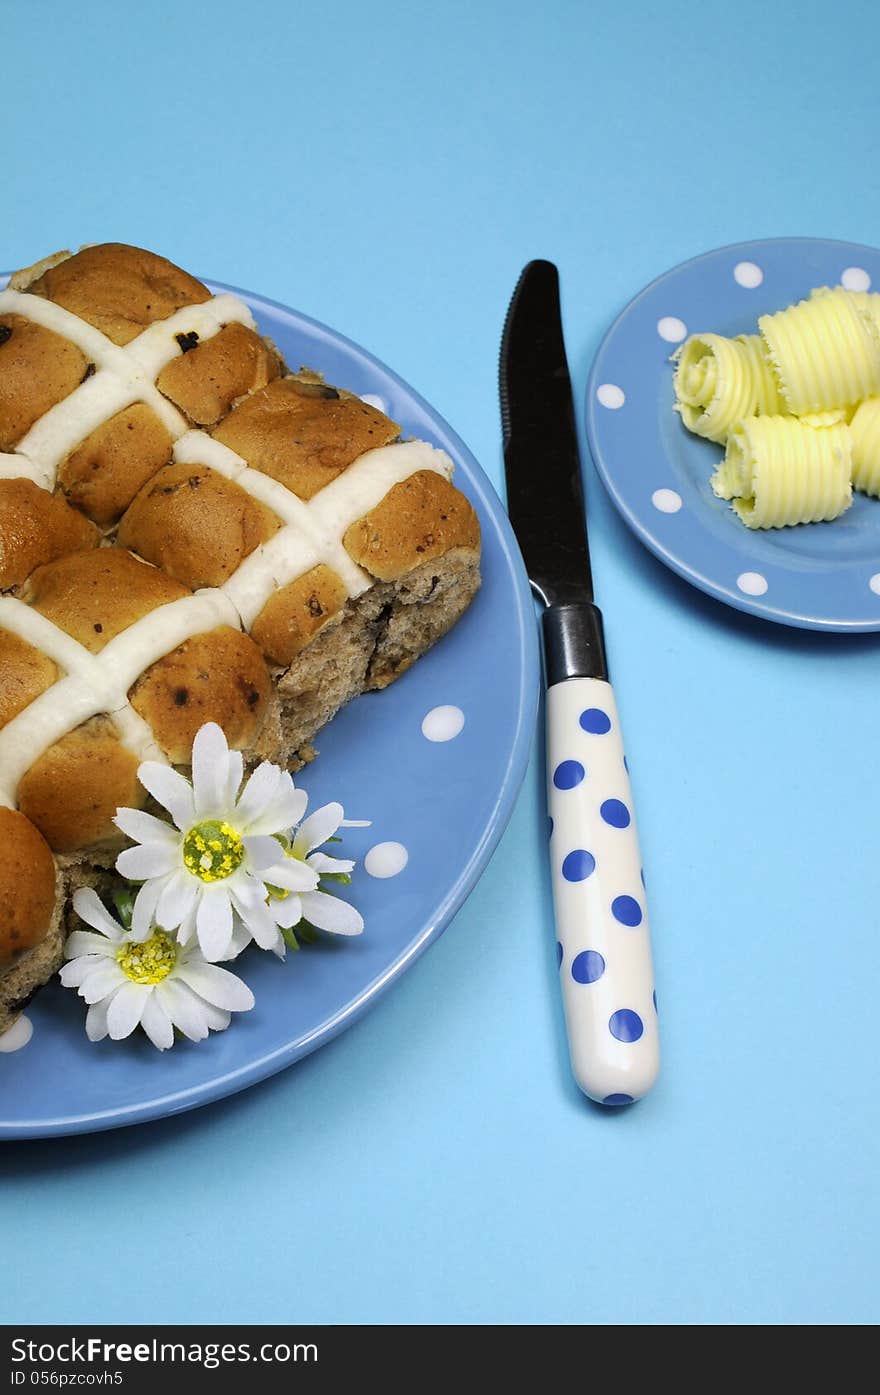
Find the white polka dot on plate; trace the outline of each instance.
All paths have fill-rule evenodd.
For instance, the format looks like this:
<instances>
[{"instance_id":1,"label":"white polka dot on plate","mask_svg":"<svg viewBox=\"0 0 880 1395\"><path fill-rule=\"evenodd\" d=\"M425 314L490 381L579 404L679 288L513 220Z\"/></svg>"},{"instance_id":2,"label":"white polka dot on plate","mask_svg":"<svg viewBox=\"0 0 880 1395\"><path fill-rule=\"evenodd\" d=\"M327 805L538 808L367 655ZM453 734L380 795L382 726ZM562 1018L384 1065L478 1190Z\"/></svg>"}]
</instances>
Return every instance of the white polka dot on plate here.
<instances>
[{"instance_id":1,"label":"white polka dot on plate","mask_svg":"<svg viewBox=\"0 0 880 1395\"><path fill-rule=\"evenodd\" d=\"M425 715L420 729L427 740L437 743L447 742L457 737L463 729L465 722L464 712L458 707L453 705L443 705L434 708Z\"/></svg>"},{"instance_id":2,"label":"white polka dot on plate","mask_svg":"<svg viewBox=\"0 0 880 1395\"><path fill-rule=\"evenodd\" d=\"M603 383L597 389L596 395L599 404L608 409L613 410L621 408L626 400L624 391L617 384Z\"/></svg>"},{"instance_id":3,"label":"white polka dot on plate","mask_svg":"<svg viewBox=\"0 0 880 1395\"><path fill-rule=\"evenodd\" d=\"M744 594L757 597L765 594L768 589L768 582L762 574L748 571L739 575L737 579L737 586Z\"/></svg>"},{"instance_id":4,"label":"white polka dot on plate","mask_svg":"<svg viewBox=\"0 0 880 1395\"><path fill-rule=\"evenodd\" d=\"M659 488L652 493L652 503L657 510L663 513L670 514L678 512L682 506L682 499L677 491L667 488Z\"/></svg>"},{"instance_id":5,"label":"white polka dot on plate","mask_svg":"<svg viewBox=\"0 0 880 1395\"><path fill-rule=\"evenodd\" d=\"M30 1042L33 1032L33 1026L31 1020L23 1014L7 1031L0 1036L0 1052L8 1054L22 1049Z\"/></svg>"},{"instance_id":6,"label":"white polka dot on plate","mask_svg":"<svg viewBox=\"0 0 880 1395\"><path fill-rule=\"evenodd\" d=\"M373 407L377 410L384 413L387 411L387 405L382 397L374 394L367 393L361 395L361 400L368 405Z\"/></svg>"},{"instance_id":7,"label":"white polka dot on plate","mask_svg":"<svg viewBox=\"0 0 880 1395\"><path fill-rule=\"evenodd\" d=\"M859 267L847 267L841 274L840 283L846 290L857 292L867 292L871 286L871 277L867 271Z\"/></svg>"},{"instance_id":8,"label":"white polka dot on plate","mask_svg":"<svg viewBox=\"0 0 880 1395\"><path fill-rule=\"evenodd\" d=\"M880 595L880 573L874 573L869 580L869 587L874 594Z\"/></svg>"},{"instance_id":9,"label":"white polka dot on plate","mask_svg":"<svg viewBox=\"0 0 880 1395\"><path fill-rule=\"evenodd\" d=\"M747 261L736 263L733 272L734 280L742 287L748 289L755 289L763 283L763 271L757 264Z\"/></svg>"},{"instance_id":10,"label":"white polka dot on plate","mask_svg":"<svg viewBox=\"0 0 880 1395\"><path fill-rule=\"evenodd\" d=\"M409 855L407 849L401 843L390 841L374 845L367 853L364 859L364 867L368 874L379 879L385 879L398 875L407 865Z\"/></svg>"},{"instance_id":11,"label":"white polka dot on plate","mask_svg":"<svg viewBox=\"0 0 880 1395\"><path fill-rule=\"evenodd\" d=\"M687 327L681 319L671 316L664 316L657 323L657 333L664 341L672 343L680 343L687 335Z\"/></svg>"}]
</instances>

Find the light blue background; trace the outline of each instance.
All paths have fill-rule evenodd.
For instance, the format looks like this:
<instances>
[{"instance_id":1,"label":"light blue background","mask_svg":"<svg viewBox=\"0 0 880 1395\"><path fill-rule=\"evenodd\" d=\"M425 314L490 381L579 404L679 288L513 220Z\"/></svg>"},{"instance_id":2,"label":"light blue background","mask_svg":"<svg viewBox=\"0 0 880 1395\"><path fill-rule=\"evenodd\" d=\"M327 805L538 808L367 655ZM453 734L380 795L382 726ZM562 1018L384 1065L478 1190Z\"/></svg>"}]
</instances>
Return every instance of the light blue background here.
<instances>
[{"instance_id":1,"label":"light blue background","mask_svg":"<svg viewBox=\"0 0 880 1395\"><path fill-rule=\"evenodd\" d=\"M0 1317L9 1322L332 1322L834 1323L877 1321L878 1024L878 639L793 633L727 611L666 572L628 536L588 471L595 571L627 737L650 888L665 1062L658 1090L636 1109L610 1114L588 1106L568 1079L547 886L540 762L534 761L510 828L480 886L442 939L362 1023L303 1064L242 1096L173 1121L91 1138L4 1147L0 1212L5 1281ZM501 483L495 364L503 311L522 263L538 255L560 263L572 371L579 392L603 328L641 285L672 264L722 242L790 233L880 242L876 6L866 3L529 3L225 4L19 3L3 5L2 264L18 266L58 246L114 238L149 245L194 271L263 292L332 324L388 361L444 413Z\"/></svg>"}]
</instances>

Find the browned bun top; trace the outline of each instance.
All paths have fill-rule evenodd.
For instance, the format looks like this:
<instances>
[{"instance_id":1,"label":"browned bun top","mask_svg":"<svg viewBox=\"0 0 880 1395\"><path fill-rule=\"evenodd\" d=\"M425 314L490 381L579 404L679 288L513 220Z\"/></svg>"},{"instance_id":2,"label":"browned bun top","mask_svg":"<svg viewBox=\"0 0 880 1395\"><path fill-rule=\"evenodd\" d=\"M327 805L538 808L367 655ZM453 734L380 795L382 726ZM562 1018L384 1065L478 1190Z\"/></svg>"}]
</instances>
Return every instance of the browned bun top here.
<instances>
[{"instance_id":1,"label":"browned bun top","mask_svg":"<svg viewBox=\"0 0 880 1395\"><path fill-rule=\"evenodd\" d=\"M0 972L11 966L21 954L37 945L46 935L50 927L55 906L56 888L55 864L47 843L35 827L21 812L0 808L0 846L3 850L0 859Z\"/></svg>"},{"instance_id":2,"label":"browned bun top","mask_svg":"<svg viewBox=\"0 0 880 1395\"><path fill-rule=\"evenodd\" d=\"M253 744L261 727L272 690L271 680L259 649L249 636L227 625L191 638L149 668L128 693L133 708L152 726L155 737L173 764L189 763L194 738L202 723L213 721L222 727L232 748L246 749Z\"/></svg>"},{"instance_id":3,"label":"browned bun top","mask_svg":"<svg viewBox=\"0 0 880 1395\"><path fill-rule=\"evenodd\" d=\"M83 381L89 366L87 359L74 344L51 331L14 314L0 314L0 451L10 451L48 410L65 398Z\"/></svg>"},{"instance_id":4,"label":"browned bun top","mask_svg":"<svg viewBox=\"0 0 880 1395\"><path fill-rule=\"evenodd\" d=\"M268 600L251 628L251 634L269 660L276 664L287 666L343 608L348 598L346 588L337 574L325 564L320 564L275 592Z\"/></svg>"},{"instance_id":5,"label":"browned bun top","mask_svg":"<svg viewBox=\"0 0 880 1395\"><path fill-rule=\"evenodd\" d=\"M147 404L135 402L98 427L76 447L59 467L58 482L63 494L98 524L111 524L122 514L143 484L171 459L173 439L164 424Z\"/></svg>"},{"instance_id":6,"label":"browned bun top","mask_svg":"<svg viewBox=\"0 0 880 1395\"><path fill-rule=\"evenodd\" d=\"M93 653L98 653L108 641L154 609L188 594L188 590L158 569L143 562L121 548L107 547L94 552L71 555L38 569L29 580L24 596L35 608Z\"/></svg>"},{"instance_id":7,"label":"browned bun top","mask_svg":"<svg viewBox=\"0 0 880 1395\"><path fill-rule=\"evenodd\" d=\"M112 821L118 806L141 807L146 795L137 781L138 756L122 745L114 726L107 717L99 716L84 723L59 740L38 758L20 781L18 795L20 809L42 833L55 851L64 853L117 840L119 836Z\"/></svg>"},{"instance_id":8,"label":"browned bun top","mask_svg":"<svg viewBox=\"0 0 880 1395\"><path fill-rule=\"evenodd\" d=\"M175 464L166 467L144 486L122 519L117 537L118 544L134 551L191 589L220 586L259 544L266 541L281 527L278 517L239 486L205 465Z\"/></svg>"},{"instance_id":9,"label":"browned bun top","mask_svg":"<svg viewBox=\"0 0 880 1395\"><path fill-rule=\"evenodd\" d=\"M300 497L307 501L367 450L387 445L399 437L400 428L386 416L357 397L328 386L313 375L280 378L241 402L212 434L246 460L248 464L279 481Z\"/></svg>"},{"instance_id":10,"label":"browned bun top","mask_svg":"<svg viewBox=\"0 0 880 1395\"><path fill-rule=\"evenodd\" d=\"M211 427L218 423L236 399L264 386L278 377L281 370L279 357L254 330L238 323L230 323L209 339L191 346L185 334L178 341L184 351L164 368L157 379L157 386L196 426Z\"/></svg>"},{"instance_id":11,"label":"browned bun top","mask_svg":"<svg viewBox=\"0 0 880 1395\"><path fill-rule=\"evenodd\" d=\"M108 243L84 248L46 271L26 288L29 294L43 296L75 314L97 328L118 345L126 345L151 323L165 319L183 306L207 301L211 294L203 284L164 258L146 250L118 243Z\"/></svg>"},{"instance_id":12,"label":"browned bun top","mask_svg":"<svg viewBox=\"0 0 880 1395\"><path fill-rule=\"evenodd\" d=\"M25 478L0 479L0 589L9 589L21 585L35 568L67 554L95 548L101 539L96 527L58 496L54 496Z\"/></svg>"},{"instance_id":13,"label":"browned bun top","mask_svg":"<svg viewBox=\"0 0 880 1395\"><path fill-rule=\"evenodd\" d=\"M395 485L371 512L348 528L343 540L346 549L355 561L374 576L385 581L396 580L422 563L436 558L457 547L478 551L480 546L480 524L471 503L445 477L431 470L424 470Z\"/></svg>"},{"instance_id":14,"label":"browned bun top","mask_svg":"<svg viewBox=\"0 0 880 1395\"><path fill-rule=\"evenodd\" d=\"M6 725L9 721L56 681L59 675L56 664L45 654L8 630L0 629L0 728Z\"/></svg>"}]
</instances>

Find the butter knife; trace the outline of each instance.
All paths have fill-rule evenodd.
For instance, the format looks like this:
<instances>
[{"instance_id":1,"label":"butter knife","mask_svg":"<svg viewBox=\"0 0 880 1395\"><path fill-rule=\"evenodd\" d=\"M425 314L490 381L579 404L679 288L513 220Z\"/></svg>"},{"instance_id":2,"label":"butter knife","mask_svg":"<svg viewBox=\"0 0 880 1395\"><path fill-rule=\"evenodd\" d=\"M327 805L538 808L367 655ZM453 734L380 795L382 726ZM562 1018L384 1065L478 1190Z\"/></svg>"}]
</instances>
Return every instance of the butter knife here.
<instances>
[{"instance_id":1,"label":"butter knife","mask_svg":"<svg viewBox=\"0 0 880 1395\"><path fill-rule=\"evenodd\" d=\"M557 937L557 957L573 1074L580 1088L592 1099L609 1106L629 1104L648 1093L658 1076L659 1056L656 1004L643 871L618 710L609 680L601 614L594 602L575 415L561 321L558 272L552 263L538 259L526 265L512 297L503 332L499 380L509 514L535 594L544 604L542 623L546 669L546 743L551 875Z\"/></svg>"}]
</instances>

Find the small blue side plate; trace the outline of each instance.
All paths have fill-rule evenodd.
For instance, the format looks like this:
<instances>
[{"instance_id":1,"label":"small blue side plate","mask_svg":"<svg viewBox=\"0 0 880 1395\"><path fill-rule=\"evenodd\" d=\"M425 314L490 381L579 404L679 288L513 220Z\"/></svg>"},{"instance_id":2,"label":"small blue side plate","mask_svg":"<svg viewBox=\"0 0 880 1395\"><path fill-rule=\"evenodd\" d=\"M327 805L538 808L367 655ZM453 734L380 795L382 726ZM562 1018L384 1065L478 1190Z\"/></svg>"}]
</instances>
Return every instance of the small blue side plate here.
<instances>
[{"instance_id":1,"label":"small blue side plate","mask_svg":"<svg viewBox=\"0 0 880 1395\"><path fill-rule=\"evenodd\" d=\"M805 298L814 286L844 284L853 289L880 289L880 250L847 242L804 238L752 241L718 249L680 265L653 282L632 301L609 330L598 351L588 383L586 420L589 445L596 466L619 512L642 542L672 569L704 591L733 606L770 620L806 628L851 632L880 630L880 501L856 494L851 509L834 522L764 531L749 531L739 522L729 505L715 497L708 482L723 449L688 432L674 411L671 354L687 333L711 331L729 336L757 332L757 317Z\"/></svg>"},{"instance_id":2,"label":"small blue side plate","mask_svg":"<svg viewBox=\"0 0 880 1395\"><path fill-rule=\"evenodd\" d=\"M344 830L344 855L359 859L353 886L343 891L363 912L367 927L362 937L308 946L283 962L250 950L235 966L255 992L256 1008L235 1018L229 1029L195 1046L183 1040L161 1055L140 1035L125 1042L90 1044L84 1035L84 1004L55 982L40 992L27 1010L34 1034L23 1050L0 1056L0 1138L27 1138L92 1131L150 1120L199 1106L252 1085L320 1046L356 1020L444 929L480 877L506 825L527 765L537 710L539 669L534 609L522 562L500 500L468 449L439 415L401 379L362 349L314 320L260 297L236 290L251 306L261 327L294 366L306 364L358 394L374 394L407 435L422 437L447 450L456 464L456 481L477 508L483 532L483 586L470 610L450 634L388 690L359 698L318 736L319 758L298 777L314 807L333 798L342 802L349 817L373 820L371 828ZM402 843L409 858L400 874L378 881L361 864L371 846L384 842ZM443 704L459 707L466 718L459 736L444 742L429 742L421 732L424 715Z\"/></svg>"}]
</instances>

